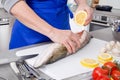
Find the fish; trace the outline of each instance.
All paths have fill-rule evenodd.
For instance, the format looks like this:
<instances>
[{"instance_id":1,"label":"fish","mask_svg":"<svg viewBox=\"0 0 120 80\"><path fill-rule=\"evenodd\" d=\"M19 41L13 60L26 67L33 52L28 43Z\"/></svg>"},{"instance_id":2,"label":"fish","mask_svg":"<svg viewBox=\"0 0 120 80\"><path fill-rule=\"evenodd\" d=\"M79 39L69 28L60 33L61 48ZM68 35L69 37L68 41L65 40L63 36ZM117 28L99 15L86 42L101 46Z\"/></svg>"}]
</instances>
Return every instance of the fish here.
<instances>
[{"instance_id":1,"label":"fish","mask_svg":"<svg viewBox=\"0 0 120 80\"><path fill-rule=\"evenodd\" d=\"M58 43L52 43L49 47L42 52L43 53L42 57L41 55L38 55L36 60L33 66L35 68L39 68L43 65L52 63L57 61L61 59L70 55L71 55L73 54L69 54L66 47L62 44ZM90 40L92 36L91 36L89 32L85 31L83 31L80 37L80 39L79 39L81 44L79 49L76 51L78 51L86 45L87 45L87 42L88 44Z\"/></svg>"}]
</instances>

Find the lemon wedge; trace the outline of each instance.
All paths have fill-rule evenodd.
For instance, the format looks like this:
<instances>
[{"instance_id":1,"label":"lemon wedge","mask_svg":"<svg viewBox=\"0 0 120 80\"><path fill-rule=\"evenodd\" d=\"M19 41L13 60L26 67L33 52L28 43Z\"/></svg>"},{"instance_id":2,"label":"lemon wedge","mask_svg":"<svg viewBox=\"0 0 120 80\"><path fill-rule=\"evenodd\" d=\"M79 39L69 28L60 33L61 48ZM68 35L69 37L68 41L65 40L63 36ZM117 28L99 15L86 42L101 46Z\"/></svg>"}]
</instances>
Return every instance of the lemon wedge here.
<instances>
[{"instance_id":1,"label":"lemon wedge","mask_svg":"<svg viewBox=\"0 0 120 80\"><path fill-rule=\"evenodd\" d=\"M79 26L83 26L85 23L87 16L87 12L82 10L80 11L79 11L75 14L75 18L74 19L76 24L81 25Z\"/></svg>"},{"instance_id":2,"label":"lemon wedge","mask_svg":"<svg viewBox=\"0 0 120 80\"><path fill-rule=\"evenodd\" d=\"M98 66L99 64L96 60L88 58L84 58L86 59L82 59L80 62L82 66L90 68L94 68Z\"/></svg>"},{"instance_id":3,"label":"lemon wedge","mask_svg":"<svg viewBox=\"0 0 120 80\"><path fill-rule=\"evenodd\" d=\"M114 60L113 59L113 58L110 54L106 53L101 53L103 54L99 54L98 57L98 61L103 64L106 62Z\"/></svg>"}]
</instances>

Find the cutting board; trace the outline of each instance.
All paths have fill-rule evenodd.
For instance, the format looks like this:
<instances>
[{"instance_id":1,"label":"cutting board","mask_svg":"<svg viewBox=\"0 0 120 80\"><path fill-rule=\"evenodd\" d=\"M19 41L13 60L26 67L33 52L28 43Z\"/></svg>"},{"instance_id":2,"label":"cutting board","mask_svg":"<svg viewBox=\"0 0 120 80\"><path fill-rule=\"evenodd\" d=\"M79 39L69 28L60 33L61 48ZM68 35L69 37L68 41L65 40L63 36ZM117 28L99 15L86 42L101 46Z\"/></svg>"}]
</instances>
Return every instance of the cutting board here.
<instances>
[{"instance_id":1,"label":"cutting board","mask_svg":"<svg viewBox=\"0 0 120 80\"><path fill-rule=\"evenodd\" d=\"M97 55L98 55L100 50L107 42L105 41L93 38L92 38L90 42L83 48L81 49L76 53L67 57L66 57L51 64L46 65L38 69L40 70L40 71L49 76L57 80L60 80L71 77L72 76L73 76L84 73L91 71L93 70L90 68L83 67L80 63L81 59L86 58L92 58L97 60ZM40 46L27 49L16 52L16 55L19 56L30 54L35 54L37 53L43 54L45 54L41 52L46 49L46 48L50 46L50 44L44 44L46 45L42 45ZM33 58L28 60L27 61L28 64L33 65L36 59L37 58Z\"/></svg>"}]
</instances>

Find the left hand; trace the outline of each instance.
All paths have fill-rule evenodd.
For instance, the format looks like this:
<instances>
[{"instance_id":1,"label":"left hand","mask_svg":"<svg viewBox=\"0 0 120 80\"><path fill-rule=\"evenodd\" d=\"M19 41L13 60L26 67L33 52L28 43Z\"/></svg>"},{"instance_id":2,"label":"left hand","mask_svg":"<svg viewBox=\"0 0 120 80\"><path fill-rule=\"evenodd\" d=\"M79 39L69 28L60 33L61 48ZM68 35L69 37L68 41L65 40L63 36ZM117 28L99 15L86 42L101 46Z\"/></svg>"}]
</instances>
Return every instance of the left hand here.
<instances>
[{"instance_id":1,"label":"left hand","mask_svg":"<svg viewBox=\"0 0 120 80\"><path fill-rule=\"evenodd\" d=\"M88 15L84 25L85 26L89 24L91 22L93 14L93 9L86 4L80 4L77 9L76 12L76 13L81 10L82 10L86 11Z\"/></svg>"}]
</instances>

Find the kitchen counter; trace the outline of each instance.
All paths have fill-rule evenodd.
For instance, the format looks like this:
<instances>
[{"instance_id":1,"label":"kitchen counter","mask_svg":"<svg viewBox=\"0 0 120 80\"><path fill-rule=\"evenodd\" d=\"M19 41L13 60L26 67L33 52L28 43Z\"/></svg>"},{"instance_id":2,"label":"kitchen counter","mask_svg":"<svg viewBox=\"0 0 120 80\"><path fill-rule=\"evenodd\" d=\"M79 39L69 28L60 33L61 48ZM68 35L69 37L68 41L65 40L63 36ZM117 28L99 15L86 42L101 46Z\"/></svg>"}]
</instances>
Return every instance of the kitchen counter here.
<instances>
[{"instance_id":1,"label":"kitchen counter","mask_svg":"<svg viewBox=\"0 0 120 80\"><path fill-rule=\"evenodd\" d=\"M93 37L107 41L115 40L112 34L111 29L112 28L107 28L103 29L90 32L93 36ZM2 74L6 77L4 78L8 78L10 80L14 80L12 79L17 80L18 80L15 73L14 73L10 67L10 65L8 64L4 64L6 65L0 65L0 74ZM20 48L14 50L8 51L0 52L0 59L2 59L6 58L10 60L8 61L12 61L17 60L17 58L15 54L15 51L30 47L38 46L41 44L38 44L30 46L26 47ZM1 60L0 61L1 63Z\"/></svg>"},{"instance_id":2,"label":"kitchen counter","mask_svg":"<svg viewBox=\"0 0 120 80\"><path fill-rule=\"evenodd\" d=\"M96 38L107 41L115 40L114 35L113 37L111 28L107 28L103 29L97 30L90 32L93 36L95 38Z\"/></svg>"}]
</instances>

